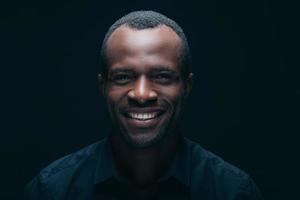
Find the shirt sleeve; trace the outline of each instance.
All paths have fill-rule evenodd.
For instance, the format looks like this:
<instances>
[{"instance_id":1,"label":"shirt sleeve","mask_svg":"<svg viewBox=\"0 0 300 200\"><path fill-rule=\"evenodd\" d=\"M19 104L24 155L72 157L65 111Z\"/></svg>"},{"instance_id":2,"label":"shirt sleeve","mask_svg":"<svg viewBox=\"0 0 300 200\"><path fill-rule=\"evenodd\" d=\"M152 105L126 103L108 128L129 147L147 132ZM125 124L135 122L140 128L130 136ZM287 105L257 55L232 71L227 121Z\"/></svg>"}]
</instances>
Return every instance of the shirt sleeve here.
<instances>
[{"instance_id":1,"label":"shirt sleeve","mask_svg":"<svg viewBox=\"0 0 300 200\"><path fill-rule=\"evenodd\" d=\"M250 177L245 183L241 185L241 189L234 200L263 200L263 198L258 188L254 182Z\"/></svg>"}]
</instances>

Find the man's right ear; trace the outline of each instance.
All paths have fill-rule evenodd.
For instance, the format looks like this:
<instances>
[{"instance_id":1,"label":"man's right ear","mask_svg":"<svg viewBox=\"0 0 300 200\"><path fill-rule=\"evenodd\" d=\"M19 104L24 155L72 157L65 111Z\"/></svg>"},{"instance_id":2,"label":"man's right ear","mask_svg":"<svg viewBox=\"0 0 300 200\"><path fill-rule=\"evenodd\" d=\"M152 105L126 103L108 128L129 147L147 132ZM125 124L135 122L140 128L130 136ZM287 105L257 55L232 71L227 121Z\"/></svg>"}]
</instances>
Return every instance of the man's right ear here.
<instances>
[{"instance_id":1,"label":"man's right ear","mask_svg":"<svg viewBox=\"0 0 300 200\"><path fill-rule=\"evenodd\" d=\"M105 95L105 81L102 75L99 73L98 76L98 82L100 91L104 97Z\"/></svg>"}]
</instances>

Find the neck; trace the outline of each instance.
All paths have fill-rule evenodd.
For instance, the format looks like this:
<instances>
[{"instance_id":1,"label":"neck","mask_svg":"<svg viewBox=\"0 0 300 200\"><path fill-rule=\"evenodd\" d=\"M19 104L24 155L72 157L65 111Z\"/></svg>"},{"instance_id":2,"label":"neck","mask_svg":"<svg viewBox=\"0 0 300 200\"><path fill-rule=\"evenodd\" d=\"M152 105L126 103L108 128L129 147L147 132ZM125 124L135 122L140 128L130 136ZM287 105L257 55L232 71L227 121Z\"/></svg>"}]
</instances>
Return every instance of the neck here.
<instances>
[{"instance_id":1,"label":"neck","mask_svg":"<svg viewBox=\"0 0 300 200\"><path fill-rule=\"evenodd\" d=\"M178 133L174 134L170 134L164 138L159 143L154 145L150 147L142 148L136 148L131 146L127 144L121 136L117 134L111 134L110 141L112 146L113 156L116 162L118 170L132 182L136 185L141 188L145 188L153 184L170 166L174 158L180 143L181 139L181 135Z\"/></svg>"}]
</instances>

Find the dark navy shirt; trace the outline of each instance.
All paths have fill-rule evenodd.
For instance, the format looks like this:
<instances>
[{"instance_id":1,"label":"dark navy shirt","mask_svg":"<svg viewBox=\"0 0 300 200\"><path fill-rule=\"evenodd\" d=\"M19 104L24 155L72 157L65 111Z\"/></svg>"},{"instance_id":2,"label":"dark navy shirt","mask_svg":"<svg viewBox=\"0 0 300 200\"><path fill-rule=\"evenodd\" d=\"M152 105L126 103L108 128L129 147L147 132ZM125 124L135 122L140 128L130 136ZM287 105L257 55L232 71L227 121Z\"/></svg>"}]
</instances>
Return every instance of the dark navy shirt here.
<instances>
[{"instance_id":1,"label":"dark navy shirt","mask_svg":"<svg viewBox=\"0 0 300 200\"><path fill-rule=\"evenodd\" d=\"M113 159L109 141L107 138L100 141L54 162L41 171L25 188L25 199L30 200L128 200L139 200L135 187L123 177L119 174ZM146 199L153 200L188 200L261 200L262 198L254 182L246 173L224 161L219 157L206 150L196 143L184 138L183 143L168 171L147 191Z\"/></svg>"}]
</instances>

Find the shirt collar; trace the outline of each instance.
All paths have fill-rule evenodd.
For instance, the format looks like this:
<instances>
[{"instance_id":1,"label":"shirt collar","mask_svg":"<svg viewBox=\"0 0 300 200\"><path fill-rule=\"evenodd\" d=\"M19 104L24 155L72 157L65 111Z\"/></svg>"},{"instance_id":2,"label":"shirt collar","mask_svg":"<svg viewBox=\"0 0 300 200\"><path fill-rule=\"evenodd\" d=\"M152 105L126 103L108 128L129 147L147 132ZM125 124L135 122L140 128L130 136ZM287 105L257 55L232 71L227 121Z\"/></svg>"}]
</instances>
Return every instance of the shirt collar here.
<instances>
[{"instance_id":1,"label":"shirt collar","mask_svg":"<svg viewBox=\"0 0 300 200\"><path fill-rule=\"evenodd\" d=\"M109 143L108 138L104 138L103 141L103 142L99 150L99 156L97 161L95 174L94 179L94 184L99 184L97 183L103 182L109 179L110 178L117 177L117 171L116 166L113 159L112 154L111 148Z\"/></svg>"},{"instance_id":2,"label":"shirt collar","mask_svg":"<svg viewBox=\"0 0 300 200\"><path fill-rule=\"evenodd\" d=\"M159 179L159 181L163 181L173 177L175 178L188 187L190 186L191 161L191 150L188 139L184 138L183 139L178 152L171 166L164 176ZM94 184L96 184L107 181L111 178L115 178L118 180L125 180L120 175L117 170L116 165L113 159L111 148L108 138L105 138L100 148L99 153L99 158L96 165L96 170L94 178Z\"/></svg>"},{"instance_id":3,"label":"shirt collar","mask_svg":"<svg viewBox=\"0 0 300 200\"><path fill-rule=\"evenodd\" d=\"M158 179L162 181L165 180L166 180L171 177L173 177L175 178L189 188L190 184L191 164L191 150L188 140L185 138L183 138L178 152L170 168L169 169L162 178Z\"/></svg>"}]
</instances>

